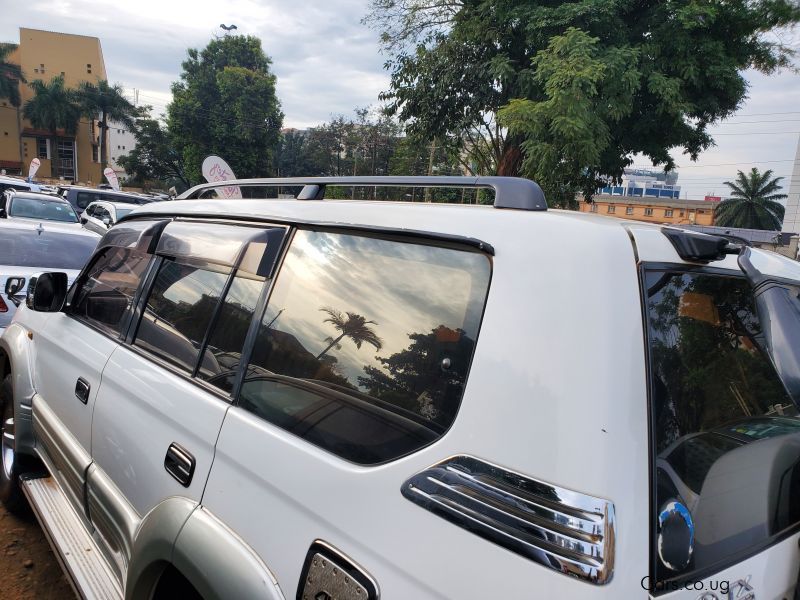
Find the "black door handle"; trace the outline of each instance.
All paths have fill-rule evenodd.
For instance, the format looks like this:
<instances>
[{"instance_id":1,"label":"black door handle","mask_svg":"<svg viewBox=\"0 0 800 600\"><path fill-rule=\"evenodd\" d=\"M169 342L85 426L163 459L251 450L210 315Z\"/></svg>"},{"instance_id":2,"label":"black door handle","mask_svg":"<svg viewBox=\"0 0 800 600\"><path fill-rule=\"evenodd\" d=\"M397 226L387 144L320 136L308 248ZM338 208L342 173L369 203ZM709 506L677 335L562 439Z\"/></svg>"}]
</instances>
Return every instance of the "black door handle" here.
<instances>
[{"instance_id":1,"label":"black door handle","mask_svg":"<svg viewBox=\"0 0 800 600\"><path fill-rule=\"evenodd\" d=\"M86 380L79 377L75 385L75 397L83 403L87 404L89 396L90 388L90 384Z\"/></svg>"},{"instance_id":2,"label":"black door handle","mask_svg":"<svg viewBox=\"0 0 800 600\"><path fill-rule=\"evenodd\" d=\"M194 456L181 446L176 443L172 443L169 447L165 457L164 466L167 472L186 488L190 485L195 467L195 460Z\"/></svg>"}]
</instances>

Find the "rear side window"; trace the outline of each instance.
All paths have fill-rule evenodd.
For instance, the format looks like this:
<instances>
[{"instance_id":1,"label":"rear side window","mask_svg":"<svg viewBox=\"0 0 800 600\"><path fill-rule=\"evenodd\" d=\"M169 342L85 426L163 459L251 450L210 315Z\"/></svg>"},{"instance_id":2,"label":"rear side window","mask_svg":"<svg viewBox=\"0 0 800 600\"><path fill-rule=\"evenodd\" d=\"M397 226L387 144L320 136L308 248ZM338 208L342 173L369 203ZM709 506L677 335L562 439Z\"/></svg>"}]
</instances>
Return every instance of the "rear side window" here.
<instances>
[{"instance_id":1,"label":"rear side window","mask_svg":"<svg viewBox=\"0 0 800 600\"><path fill-rule=\"evenodd\" d=\"M98 196L96 194L88 192L78 192L76 201L77 205L80 209L84 209L92 202L98 200Z\"/></svg>"},{"instance_id":2,"label":"rear side window","mask_svg":"<svg viewBox=\"0 0 800 600\"><path fill-rule=\"evenodd\" d=\"M171 260L164 260L156 277L148 297L144 313L140 321L134 344L160 358L189 373L193 371L202 341L223 291L230 269L207 264L200 265L184 264Z\"/></svg>"},{"instance_id":3,"label":"rear side window","mask_svg":"<svg viewBox=\"0 0 800 600\"><path fill-rule=\"evenodd\" d=\"M744 554L760 551L800 523L800 420L768 357L762 352L759 341L761 331L750 286L741 278L702 273L652 271L645 274L651 377L653 470L655 489L653 556L657 583L663 590L669 580L699 579L740 560Z\"/></svg>"},{"instance_id":4,"label":"rear side window","mask_svg":"<svg viewBox=\"0 0 800 600\"><path fill-rule=\"evenodd\" d=\"M71 303L71 313L86 319L96 326L113 335L119 335L126 312L132 305L133 299L148 264L151 256L128 248L110 247L103 250L85 276Z\"/></svg>"},{"instance_id":5,"label":"rear side window","mask_svg":"<svg viewBox=\"0 0 800 600\"><path fill-rule=\"evenodd\" d=\"M438 439L452 423L459 407L475 345L490 278L489 257L477 252L326 232L297 231L264 313L238 400L242 407L326 450L359 464L376 464L405 455Z\"/></svg>"}]
</instances>

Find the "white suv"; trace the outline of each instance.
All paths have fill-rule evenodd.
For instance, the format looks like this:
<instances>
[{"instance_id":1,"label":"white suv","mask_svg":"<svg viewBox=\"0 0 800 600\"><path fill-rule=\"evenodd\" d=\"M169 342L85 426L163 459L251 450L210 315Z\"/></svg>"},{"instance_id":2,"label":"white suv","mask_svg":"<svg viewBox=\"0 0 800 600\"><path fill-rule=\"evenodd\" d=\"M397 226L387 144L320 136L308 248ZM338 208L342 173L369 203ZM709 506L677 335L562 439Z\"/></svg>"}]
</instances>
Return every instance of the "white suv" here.
<instances>
[{"instance_id":1,"label":"white suv","mask_svg":"<svg viewBox=\"0 0 800 600\"><path fill-rule=\"evenodd\" d=\"M800 265L773 254L734 246L722 238L586 214L547 210L541 190L531 181L501 178L343 178L239 181L244 200L205 199L220 183L193 188L179 202L148 204L111 228L71 289L57 272L39 275L0 343L4 409L0 494L8 507L19 508L26 495L81 595L100 598L297 598L319 600L454 598L781 598L793 595L800 564L800 441L797 295ZM327 186L446 186L494 189L495 206L322 200ZM303 186L295 200L268 200L278 186Z\"/></svg>"}]
</instances>

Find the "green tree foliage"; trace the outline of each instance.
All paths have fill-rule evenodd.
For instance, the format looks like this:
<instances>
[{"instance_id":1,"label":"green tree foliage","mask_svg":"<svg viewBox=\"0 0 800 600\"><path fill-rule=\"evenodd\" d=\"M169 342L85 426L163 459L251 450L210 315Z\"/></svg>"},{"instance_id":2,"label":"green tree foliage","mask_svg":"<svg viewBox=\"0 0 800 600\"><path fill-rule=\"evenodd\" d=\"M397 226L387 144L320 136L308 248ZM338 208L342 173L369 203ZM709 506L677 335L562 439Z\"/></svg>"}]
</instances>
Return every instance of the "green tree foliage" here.
<instances>
[{"instance_id":1,"label":"green tree foliage","mask_svg":"<svg viewBox=\"0 0 800 600\"><path fill-rule=\"evenodd\" d=\"M53 142L51 146L51 176L56 177L60 176L58 154L58 129L63 130L65 134L72 135L76 132L81 110L74 91L66 88L63 76L56 76L48 83L38 80L33 81L30 85L35 95L24 104L23 111L23 116L31 122L32 126L50 132Z\"/></svg>"},{"instance_id":2,"label":"green tree foliage","mask_svg":"<svg viewBox=\"0 0 800 600\"><path fill-rule=\"evenodd\" d=\"M556 204L570 204L571 195L580 190L590 196L601 182L619 177L637 152L670 169L675 166L668 150L679 147L693 159L713 143L708 126L732 114L742 103L748 86L741 72L749 67L768 73L789 64L792 49L776 43L765 33L800 21L800 7L790 0L762 0L726 2L699 2L695 0L624 2L609 0L372 0L367 22L380 30L391 75L391 89L385 94L390 110L406 123L409 131L426 139L453 139L467 152L488 152L493 172L506 175L524 174L540 181ZM496 119L503 107L501 126Z\"/></svg>"},{"instance_id":3,"label":"green tree foliage","mask_svg":"<svg viewBox=\"0 0 800 600\"><path fill-rule=\"evenodd\" d=\"M276 78L270 71L271 60L262 49L260 40L252 36L227 36L212 41L203 50L189 49L187 60L182 63L181 79L172 85L173 101L168 107L168 128L178 150L182 155L189 181L196 183L202 181L201 166L204 157L216 153L228 162L238 178L271 176L283 118L275 91Z\"/></svg>"},{"instance_id":4,"label":"green tree foliage","mask_svg":"<svg viewBox=\"0 0 800 600\"><path fill-rule=\"evenodd\" d=\"M101 80L96 83L86 82L81 82L76 93L77 101L84 116L98 120L101 134L100 147L100 153L101 171L106 169L108 161L107 153L108 147L108 120L123 124L129 128L133 128L136 107L125 98L121 84L110 85L107 80Z\"/></svg>"},{"instance_id":5,"label":"green tree foliage","mask_svg":"<svg viewBox=\"0 0 800 600\"><path fill-rule=\"evenodd\" d=\"M151 182L158 182L160 187L167 187L174 185L179 188L186 189L191 185L186 172L183 156L167 128L158 120L151 116L150 107L143 107L139 112L132 129L137 145L126 155L119 157L118 162L125 170L130 180L144 185Z\"/></svg>"},{"instance_id":6,"label":"green tree foliage","mask_svg":"<svg viewBox=\"0 0 800 600\"><path fill-rule=\"evenodd\" d=\"M781 189L780 182L782 177L773 177L773 170L768 170L762 173L756 168L752 168L748 174L738 171L736 182L724 181L731 191L731 198L719 203L715 210L715 224L724 227L735 227L770 230L780 230L784 216L785 207L777 201L788 197L784 193L776 193Z\"/></svg>"},{"instance_id":7,"label":"green tree foliage","mask_svg":"<svg viewBox=\"0 0 800 600\"><path fill-rule=\"evenodd\" d=\"M25 83L25 79L20 66L16 64L9 62L9 56L17 48L17 44L5 43L0 43L0 98L8 99L10 103L13 107L19 107L21 103L19 88L19 82Z\"/></svg>"}]
</instances>

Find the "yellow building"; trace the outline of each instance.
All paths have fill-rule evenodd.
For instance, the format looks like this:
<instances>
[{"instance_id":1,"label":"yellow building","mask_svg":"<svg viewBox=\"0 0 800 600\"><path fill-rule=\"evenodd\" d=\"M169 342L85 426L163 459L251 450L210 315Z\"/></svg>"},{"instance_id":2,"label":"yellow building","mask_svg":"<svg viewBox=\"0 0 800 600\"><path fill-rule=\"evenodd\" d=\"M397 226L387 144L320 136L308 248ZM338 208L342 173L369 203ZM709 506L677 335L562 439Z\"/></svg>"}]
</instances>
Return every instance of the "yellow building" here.
<instances>
[{"instance_id":1,"label":"yellow building","mask_svg":"<svg viewBox=\"0 0 800 600\"><path fill-rule=\"evenodd\" d=\"M75 135L69 135L61 130L57 132L38 130L22 117L22 107L35 94L27 84L20 84L21 106L18 110L6 99L0 99L0 169L5 169L8 174L27 174L30 161L37 156L41 163L36 179L60 179L98 184L103 180L99 160L99 129L96 121L81 116ZM10 55L10 61L20 65L27 81L42 80L48 82L55 76L62 75L68 88L76 88L81 81L96 82L107 78L100 41L94 37L20 28L18 48ZM52 165L53 143L58 143L58 165Z\"/></svg>"},{"instance_id":2,"label":"yellow building","mask_svg":"<svg viewBox=\"0 0 800 600\"><path fill-rule=\"evenodd\" d=\"M714 210L718 203L710 201L686 200L675 199L664 200L634 197L595 195L592 204L580 201L580 212L589 212L626 219L663 224L686 225L713 225L714 219Z\"/></svg>"}]
</instances>

